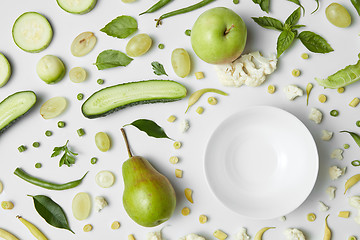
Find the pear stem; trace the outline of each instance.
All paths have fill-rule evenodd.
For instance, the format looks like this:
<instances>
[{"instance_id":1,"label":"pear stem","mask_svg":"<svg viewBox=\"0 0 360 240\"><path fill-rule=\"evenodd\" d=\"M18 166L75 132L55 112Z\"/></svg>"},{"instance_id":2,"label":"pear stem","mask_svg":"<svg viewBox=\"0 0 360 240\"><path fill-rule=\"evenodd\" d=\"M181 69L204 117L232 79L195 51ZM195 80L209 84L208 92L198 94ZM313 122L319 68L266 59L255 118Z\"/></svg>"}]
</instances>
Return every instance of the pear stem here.
<instances>
[{"instance_id":1,"label":"pear stem","mask_svg":"<svg viewBox=\"0 0 360 240\"><path fill-rule=\"evenodd\" d=\"M126 146L128 153L128 154L130 158L133 157L132 153L131 152L128 140L124 129L122 127L121 130L123 137L125 141Z\"/></svg>"},{"instance_id":2,"label":"pear stem","mask_svg":"<svg viewBox=\"0 0 360 240\"><path fill-rule=\"evenodd\" d=\"M229 33L231 29L235 27L233 23L230 28L226 30L224 34L227 35Z\"/></svg>"}]
</instances>

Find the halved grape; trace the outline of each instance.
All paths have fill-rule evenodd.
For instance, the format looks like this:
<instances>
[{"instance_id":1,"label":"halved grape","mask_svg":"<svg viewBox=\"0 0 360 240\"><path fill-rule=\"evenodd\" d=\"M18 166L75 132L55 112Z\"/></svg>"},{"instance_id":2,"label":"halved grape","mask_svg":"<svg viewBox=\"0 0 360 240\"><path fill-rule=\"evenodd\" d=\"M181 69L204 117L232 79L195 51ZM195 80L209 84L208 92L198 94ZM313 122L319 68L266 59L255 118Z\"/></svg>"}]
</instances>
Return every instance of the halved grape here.
<instances>
[{"instance_id":1,"label":"halved grape","mask_svg":"<svg viewBox=\"0 0 360 240\"><path fill-rule=\"evenodd\" d=\"M41 116L45 119L51 119L56 117L60 115L66 109L67 103L66 99L63 97L56 97L52 98L47 101L41 106L40 111Z\"/></svg>"},{"instance_id":2,"label":"halved grape","mask_svg":"<svg viewBox=\"0 0 360 240\"><path fill-rule=\"evenodd\" d=\"M152 39L146 34L138 34L129 40L126 47L126 53L131 57L137 57L142 55L146 53L150 48L152 44Z\"/></svg>"},{"instance_id":3,"label":"halved grape","mask_svg":"<svg viewBox=\"0 0 360 240\"><path fill-rule=\"evenodd\" d=\"M84 68L78 67L73 67L69 72L69 77L72 82L76 83L80 83L86 80L87 74L87 73Z\"/></svg>"},{"instance_id":4,"label":"halved grape","mask_svg":"<svg viewBox=\"0 0 360 240\"><path fill-rule=\"evenodd\" d=\"M73 56L79 57L83 56L87 54L94 48L97 41L97 39L93 32L84 32L80 34L73 40L73 41L71 45L71 52Z\"/></svg>"}]
</instances>

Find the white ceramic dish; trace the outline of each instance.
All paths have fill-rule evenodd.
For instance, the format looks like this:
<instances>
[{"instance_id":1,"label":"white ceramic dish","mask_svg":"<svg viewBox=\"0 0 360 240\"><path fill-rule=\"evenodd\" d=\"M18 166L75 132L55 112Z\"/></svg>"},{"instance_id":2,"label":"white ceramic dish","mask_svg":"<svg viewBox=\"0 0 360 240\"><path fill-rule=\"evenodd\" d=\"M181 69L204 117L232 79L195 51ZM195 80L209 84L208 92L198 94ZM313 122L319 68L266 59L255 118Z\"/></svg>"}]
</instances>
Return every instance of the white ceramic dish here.
<instances>
[{"instance_id":1,"label":"white ceramic dish","mask_svg":"<svg viewBox=\"0 0 360 240\"><path fill-rule=\"evenodd\" d=\"M255 219L270 219L279 217L290 213L302 204L311 192L316 181L319 165L317 148L312 136L303 123L291 114L278 108L266 106L257 106L245 109L231 116L222 122L212 135L208 143L205 156L205 172L208 183L216 197L227 207L243 216Z\"/></svg>"}]
</instances>

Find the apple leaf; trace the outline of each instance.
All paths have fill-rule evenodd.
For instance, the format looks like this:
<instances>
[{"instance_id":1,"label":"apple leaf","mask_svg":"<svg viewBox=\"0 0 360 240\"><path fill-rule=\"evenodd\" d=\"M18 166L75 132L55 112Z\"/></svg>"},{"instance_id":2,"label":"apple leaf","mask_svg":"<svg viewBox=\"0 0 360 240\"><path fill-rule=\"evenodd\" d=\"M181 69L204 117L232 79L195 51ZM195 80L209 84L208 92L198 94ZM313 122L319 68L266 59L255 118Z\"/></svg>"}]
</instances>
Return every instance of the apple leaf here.
<instances>
[{"instance_id":1,"label":"apple leaf","mask_svg":"<svg viewBox=\"0 0 360 240\"><path fill-rule=\"evenodd\" d=\"M253 17L252 18L256 23L262 27L269 29L282 31L284 30L284 26L282 22L274 18L270 17L263 16L265 17L261 17L257 18Z\"/></svg>"},{"instance_id":2,"label":"apple leaf","mask_svg":"<svg viewBox=\"0 0 360 240\"><path fill-rule=\"evenodd\" d=\"M139 130L144 132L149 136L157 138L167 138L171 140L173 140L169 137L168 137L162 127L161 127L153 121L152 120L144 119L138 119L129 124L124 125L124 127L130 125L131 125L139 129Z\"/></svg>"},{"instance_id":3,"label":"apple leaf","mask_svg":"<svg viewBox=\"0 0 360 240\"><path fill-rule=\"evenodd\" d=\"M282 53L289 48L292 43L293 42L295 38L295 34L293 31L285 29L279 36L277 42L277 57L279 58Z\"/></svg>"}]
</instances>

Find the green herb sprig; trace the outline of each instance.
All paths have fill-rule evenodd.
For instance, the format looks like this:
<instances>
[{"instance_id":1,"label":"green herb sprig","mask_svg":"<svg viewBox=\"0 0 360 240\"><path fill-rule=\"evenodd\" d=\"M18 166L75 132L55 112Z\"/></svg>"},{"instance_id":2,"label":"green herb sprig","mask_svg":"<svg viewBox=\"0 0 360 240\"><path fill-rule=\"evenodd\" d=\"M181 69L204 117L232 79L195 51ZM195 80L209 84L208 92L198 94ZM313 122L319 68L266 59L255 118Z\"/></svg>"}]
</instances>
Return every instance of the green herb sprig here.
<instances>
[{"instance_id":1,"label":"green herb sprig","mask_svg":"<svg viewBox=\"0 0 360 240\"><path fill-rule=\"evenodd\" d=\"M277 57L279 58L283 52L284 52L291 46L295 39L300 39L300 40L306 48L312 52L319 53L327 53L333 51L332 47L330 46L324 38L310 31L304 31L298 34L298 29L306 26L297 24L300 19L301 15L301 9L299 6L286 20L284 24L279 20L266 16L257 18L255 17L251 18L259 25L265 28L274 30L281 31L277 41Z\"/></svg>"},{"instance_id":2,"label":"green herb sprig","mask_svg":"<svg viewBox=\"0 0 360 240\"><path fill-rule=\"evenodd\" d=\"M78 154L74 152L73 152L68 148L68 144L69 140L67 140L66 144L63 146L58 147L54 147L51 157L55 157L59 155L63 152L64 152L59 162L59 167L60 167L65 164L66 165L69 167L73 164L74 164L76 159L75 158Z\"/></svg>"},{"instance_id":3,"label":"green herb sprig","mask_svg":"<svg viewBox=\"0 0 360 240\"><path fill-rule=\"evenodd\" d=\"M156 61L155 61L151 63L152 69L153 67L154 74L159 75L164 75L168 76L162 64Z\"/></svg>"},{"instance_id":4,"label":"green herb sprig","mask_svg":"<svg viewBox=\"0 0 360 240\"><path fill-rule=\"evenodd\" d=\"M253 0L254 3L259 5L261 9L267 13L269 13L270 5L270 0ZM303 14L305 14L305 9L300 2L300 0L287 0L296 4L303 9ZM319 8L320 4L319 0L315 0L316 4L317 4L316 8L311 14L315 13ZM353 2L360 1L358 0L350 0ZM355 7L355 4L354 5Z\"/></svg>"}]
</instances>

